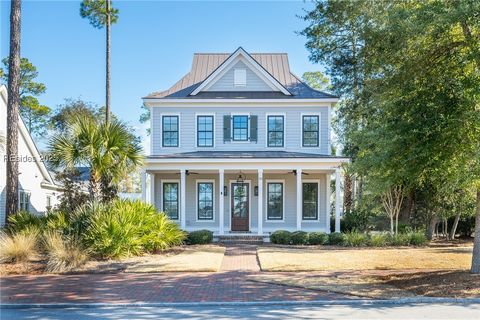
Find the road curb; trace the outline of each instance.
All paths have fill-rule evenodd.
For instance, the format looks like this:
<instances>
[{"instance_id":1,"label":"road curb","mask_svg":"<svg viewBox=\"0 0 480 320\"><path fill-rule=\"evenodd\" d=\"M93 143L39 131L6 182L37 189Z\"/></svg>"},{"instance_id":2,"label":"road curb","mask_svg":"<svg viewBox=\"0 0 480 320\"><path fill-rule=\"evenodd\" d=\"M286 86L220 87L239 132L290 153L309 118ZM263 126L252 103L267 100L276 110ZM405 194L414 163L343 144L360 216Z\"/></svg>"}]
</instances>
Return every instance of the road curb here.
<instances>
[{"instance_id":1,"label":"road curb","mask_svg":"<svg viewBox=\"0 0 480 320\"><path fill-rule=\"evenodd\" d=\"M383 300L353 299L351 300L324 300L302 301L253 301L223 302L219 301L213 302L180 302L176 303L164 302L157 302L113 303L1 303L0 309L17 309L40 308L128 308L135 307L139 308L144 307L163 307L167 308L184 307L227 306L258 306L281 305L307 305L311 306L316 305L390 305L413 304L438 303L469 304L480 304L480 298L445 298L423 297L417 298L406 298Z\"/></svg>"}]
</instances>

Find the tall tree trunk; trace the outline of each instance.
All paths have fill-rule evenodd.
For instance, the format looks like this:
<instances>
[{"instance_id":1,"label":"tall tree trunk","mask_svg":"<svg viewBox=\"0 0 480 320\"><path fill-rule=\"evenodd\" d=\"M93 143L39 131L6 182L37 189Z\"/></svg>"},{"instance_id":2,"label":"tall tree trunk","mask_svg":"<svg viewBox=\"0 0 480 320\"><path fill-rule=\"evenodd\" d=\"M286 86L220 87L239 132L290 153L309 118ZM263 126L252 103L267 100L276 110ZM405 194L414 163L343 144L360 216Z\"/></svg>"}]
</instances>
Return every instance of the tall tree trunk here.
<instances>
[{"instance_id":1,"label":"tall tree trunk","mask_svg":"<svg viewBox=\"0 0 480 320\"><path fill-rule=\"evenodd\" d=\"M106 123L108 123L110 118L110 28L111 24L110 7L110 0L106 0L106 56L106 112L105 119Z\"/></svg>"},{"instance_id":2,"label":"tall tree trunk","mask_svg":"<svg viewBox=\"0 0 480 320\"><path fill-rule=\"evenodd\" d=\"M9 64L8 89L7 116L7 166L6 173L7 177L6 186L6 224L8 221L8 216L15 214L18 210L18 158L18 127L20 99L20 45L21 23L21 0L11 0L10 28L10 41Z\"/></svg>"},{"instance_id":3,"label":"tall tree trunk","mask_svg":"<svg viewBox=\"0 0 480 320\"><path fill-rule=\"evenodd\" d=\"M344 212L347 213L351 211L352 209L352 178L350 174L346 173L345 172L344 179Z\"/></svg>"},{"instance_id":4,"label":"tall tree trunk","mask_svg":"<svg viewBox=\"0 0 480 320\"><path fill-rule=\"evenodd\" d=\"M471 273L480 274L480 186L478 189L477 187L476 208L476 219L475 226L474 243L472 259Z\"/></svg>"},{"instance_id":5,"label":"tall tree trunk","mask_svg":"<svg viewBox=\"0 0 480 320\"><path fill-rule=\"evenodd\" d=\"M435 213L431 218L428 228L427 233L427 238L430 240L432 240L434 236L435 229L437 224L437 218Z\"/></svg>"},{"instance_id":6,"label":"tall tree trunk","mask_svg":"<svg viewBox=\"0 0 480 320\"><path fill-rule=\"evenodd\" d=\"M461 212L458 212L455 217L455 219L451 229L449 238L452 240L456 239L455 238L456 232L458 225L461 214Z\"/></svg>"}]
</instances>

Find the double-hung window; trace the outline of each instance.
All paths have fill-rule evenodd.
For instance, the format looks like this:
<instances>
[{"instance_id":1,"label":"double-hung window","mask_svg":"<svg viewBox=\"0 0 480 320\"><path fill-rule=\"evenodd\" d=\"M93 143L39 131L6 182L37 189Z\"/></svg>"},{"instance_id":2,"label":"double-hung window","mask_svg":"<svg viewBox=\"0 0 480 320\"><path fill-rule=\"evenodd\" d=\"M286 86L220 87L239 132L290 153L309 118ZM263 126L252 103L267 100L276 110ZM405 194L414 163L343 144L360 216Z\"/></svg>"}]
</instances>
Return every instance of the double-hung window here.
<instances>
[{"instance_id":1,"label":"double-hung window","mask_svg":"<svg viewBox=\"0 0 480 320\"><path fill-rule=\"evenodd\" d=\"M267 143L268 147L284 147L284 116L280 115L272 115L267 117Z\"/></svg>"},{"instance_id":2,"label":"double-hung window","mask_svg":"<svg viewBox=\"0 0 480 320\"><path fill-rule=\"evenodd\" d=\"M283 201L284 203L283 194L283 183L279 182L274 182L270 183L267 183L267 220L283 220Z\"/></svg>"},{"instance_id":3,"label":"double-hung window","mask_svg":"<svg viewBox=\"0 0 480 320\"><path fill-rule=\"evenodd\" d=\"M248 141L249 117L246 115L234 115L232 118L233 137L233 141Z\"/></svg>"},{"instance_id":4,"label":"double-hung window","mask_svg":"<svg viewBox=\"0 0 480 320\"><path fill-rule=\"evenodd\" d=\"M197 205L198 211L197 216L198 220L213 220L214 210L214 186L213 182L197 182Z\"/></svg>"},{"instance_id":5,"label":"double-hung window","mask_svg":"<svg viewBox=\"0 0 480 320\"><path fill-rule=\"evenodd\" d=\"M164 182L163 185L163 211L169 218L174 220L178 220L179 216L178 215L179 207L178 194L178 190L179 184L175 182Z\"/></svg>"},{"instance_id":6,"label":"double-hung window","mask_svg":"<svg viewBox=\"0 0 480 320\"><path fill-rule=\"evenodd\" d=\"M303 184L303 210L302 214L303 220L318 220L318 194L319 196L318 183L316 182L308 182Z\"/></svg>"},{"instance_id":7,"label":"double-hung window","mask_svg":"<svg viewBox=\"0 0 480 320\"><path fill-rule=\"evenodd\" d=\"M202 115L197 117L197 147L214 147L214 117L210 115Z\"/></svg>"},{"instance_id":8,"label":"double-hung window","mask_svg":"<svg viewBox=\"0 0 480 320\"><path fill-rule=\"evenodd\" d=\"M20 191L19 197L20 195L19 204L19 209L22 211L26 211L28 212L30 208L30 193L24 191Z\"/></svg>"},{"instance_id":9,"label":"double-hung window","mask_svg":"<svg viewBox=\"0 0 480 320\"><path fill-rule=\"evenodd\" d=\"M303 136L302 143L303 147L319 147L319 115L303 115L302 118L302 131Z\"/></svg>"},{"instance_id":10,"label":"double-hung window","mask_svg":"<svg viewBox=\"0 0 480 320\"><path fill-rule=\"evenodd\" d=\"M162 116L162 143L163 147L179 147L179 116Z\"/></svg>"}]
</instances>

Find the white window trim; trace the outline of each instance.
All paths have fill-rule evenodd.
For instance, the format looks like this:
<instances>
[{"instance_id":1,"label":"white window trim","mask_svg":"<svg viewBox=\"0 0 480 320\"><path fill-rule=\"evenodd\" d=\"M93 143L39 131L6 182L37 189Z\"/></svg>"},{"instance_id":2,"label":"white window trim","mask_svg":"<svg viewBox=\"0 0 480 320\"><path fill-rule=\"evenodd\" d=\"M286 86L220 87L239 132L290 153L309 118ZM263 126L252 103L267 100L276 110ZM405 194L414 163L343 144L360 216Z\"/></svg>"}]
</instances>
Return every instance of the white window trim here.
<instances>
[{"instance_id":1,"label":"white window trim","mask_svg":"<svg viewBox=\"0 0 480 320\"><path fill-rule=\"evenodd\" d=\"M316 223L320 222L320 211L321 213L320 202L321 193L320 184L321 180L319 179L302 179L302 213L301 211L302 222L309 223ZM304 219L303 216L303 183L317 183L318 192L317 193L317 219Z\"/></svg>"},{"instance_id":2,"label":"white window trim","mask_svg":"<svg viewBox=\"0 0 480 320\"><path fill-rule=\"evenodd\" d=\"M231 136L230 143L241 143L239 144L246 143L250 143L250 118L251 114L249 112L245 113L240 112L237 112L230 114L231 128ZM233 118L235 116L248 116L247 123L247 140L235 140L233 139L234 135ZM258 141L258 136L257 139Z\"/></svg>"},{"instance_id":3,"label":"white window trim","mask_svg":"<svg viewBox=\"0 0 480 320\"><path fill-rule=\"evenodd\" d=\"M181 147L181 117L180 113L161 113L160 116L160 145L162 149L166 149L175 150ZM168 146L163 146L163 117L166 116L178 116L178 146L174 147Z\"/></svg>"},{"instance_id":4,"label":"white window trim","mask_svg":"<svg viewBox=\"0 0 480 320\"><path fill-rule=\"evenodd\" d=\"M178 201L178 219L174 219L168 218L174 221L180 221L181 219L181 206L182 206L180 194L181 192L180 187L181 189L181 184L180 179L162 179L161 181L160 200L160 206L161 210L160 211L166 214L163 207L164 205L163 197L164 185L166 183L178 183L177 197Z\"/></svg>"},{"instance_id":5,"label":"white window trim","mask_svg":"<svg viewBox=\"0 0 480 320\"><path fill-rule=\"evenodd\" d=\"M247 68L233 68L234 76L234 82L233 86L238 88L239 87L243 87L243 88L247 87ZM237 72L241 72L244 73L244 82L240 83L236 82L237 78Z\"/></svg>"},{"instance_id":6,"label":"white window trim","mask_svg":"<svg viewBox=\"0 0 480 320\"><path fill-rule=\"evenodd\" d=\"M286 113L266 113L265 116L265 147L268 148L273 148L271 149L279 150L286 149L286 136L287 138L286 129L286 124L287 120ZM268 146L268 117L270 116L283 116L284 121L283 126L283 147L280 147Z\"/></svg>"},{"instance_id":7,"label":"white window trim","mask_svg":"<svg viewBox=\"0 0 480 320\"><path fill-rule=\"evenodd\" d=\"M228 192L229 196L228 197L229 209L227 213L229 217L229 229L225 231L231 231L232 221L232 210L231 206L232 198L232 184L238 182L235 180L231 179L228 184L229 188ZM251 232L252 231L251 218L252 214L251 210L252 196L252 191L251 184L252 186L251 180L245 180L244 183L249 185L249 192L248 197L249 195L249 202L248 200L249 206L249 230L247 231Z\"/></svg>"},{"instance_id":8,"label":"white window trim","mask_svg":"<svg viewBox=\"0 0 480 320\"><path fill-rule=\"evenodd\" d=\"M264 194L264 222L267 223L284 223L285 221L285 192L286 184L284 179L265 179ZM268 219L268 183L281 183L283 184L282 191L282 198L283 196L282 203L283 206L282 211L283 209L282 215L282 219Z\"/></svg>"},{"instance_id":9,"label":"white window trim","mask_svg":"<svg viewBox=\"0 0 480 320\"><path fill-rule=\"evenodd\" d=\"M215 148L216 144L216 113L195 113L195 147L201 149L210 149ZM198 117L200 117L201 116L213 116L213 146L199 146L198 143Z\"/></svg>"},{"instance_id":10,"label":"white window trim","mask_svg":"<svg viewBox=\"0 0 480 320\"><path fill-rule=\"evenodd\" d=\"M195 204L196 209L195 212L196 218L196 222L202 222L200 223L209 222L211 223L216 221L216 196L215 198L216 190L215 179L196 179L195 182L195 200L196 206ZM198 216L198 184L201 183L213 183L213 214L212 219L199 219Z\"/></svg>"},{"instance_id":11,"label":"white window trim","mask_svg":"<svg viewBox=\"0 0 480 320\"><path fill-rule=\"evenodd\" d=\"M300 137L301 135L300 143L300 147L304 149L317 149L321 147L321 113L313 112L309 112L305 113L301 113L300 118ZM303 132L303 117L306 116L318 116L318 146L304 146L304 140L303 142L304 137Z\"/></svg>"},{"instance_id":12,"label":"white window trim","mask_svg":"<svg viewBox=\"0 0 480 320\"><path fill-rule=\"evenodd\" d=\"M28 202L26 203L28 207L28 209L24 211L30 212L31 196L31 191L27 189L19 189L18 192L18 209L20 210L25 210L23 209L22 209L21 204L22 203L21 196L22 193L28 195Z\"/></svg>"}]
</instances>

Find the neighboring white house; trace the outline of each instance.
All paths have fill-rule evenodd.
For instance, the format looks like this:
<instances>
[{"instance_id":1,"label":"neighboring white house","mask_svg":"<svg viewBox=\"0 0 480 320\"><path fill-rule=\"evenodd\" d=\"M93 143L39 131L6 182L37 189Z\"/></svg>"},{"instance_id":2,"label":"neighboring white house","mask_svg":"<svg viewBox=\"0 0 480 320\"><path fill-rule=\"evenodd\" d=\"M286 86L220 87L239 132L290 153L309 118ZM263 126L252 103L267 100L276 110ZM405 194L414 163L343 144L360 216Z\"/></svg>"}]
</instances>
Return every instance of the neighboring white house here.
<instances>
[{"instance_id":1,"label":"neighboring white house","mask_svg":"<svg viewBox=\"0 0 480 320\"><path fill-rule=\"evenodd\" d=\"M209 229L218 235L254 234L263 236L280 229L330 232L330 179L336 174L336 229L339 230L340 203L340 167L348 158L332 156L330 152L331 109L339 97L312 89L290 71L287 53L270 53L250 54L240 47L232 54L194 53L191 71L168 90L150 94L142 99L151 112L151 149L145 163L142 182L143 198L165 212L185 230Z\"/></svg>"},{"instance_id":2,"label":"neighboring white house","mask_svg":"<svg viewBox=\"0 0 480 320\"><path fill-rule=\"evenodd\" d=\"M61 189L55 182L43 162L34 142L21 118L19 122L18 147L19 175L19 208L39 215L47 213L47 208L55 206L61 193ZM0 151L0 225L4 225L5 219L6 189L6 145L2 145ZM7 89L3 84L0 88L0 136L4 137L6 143L7 121Z\"/></svg>"}]
</instances>

